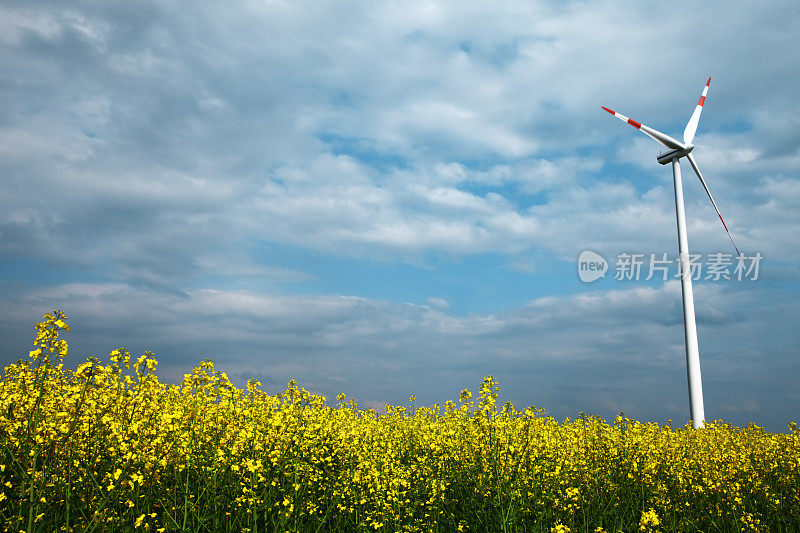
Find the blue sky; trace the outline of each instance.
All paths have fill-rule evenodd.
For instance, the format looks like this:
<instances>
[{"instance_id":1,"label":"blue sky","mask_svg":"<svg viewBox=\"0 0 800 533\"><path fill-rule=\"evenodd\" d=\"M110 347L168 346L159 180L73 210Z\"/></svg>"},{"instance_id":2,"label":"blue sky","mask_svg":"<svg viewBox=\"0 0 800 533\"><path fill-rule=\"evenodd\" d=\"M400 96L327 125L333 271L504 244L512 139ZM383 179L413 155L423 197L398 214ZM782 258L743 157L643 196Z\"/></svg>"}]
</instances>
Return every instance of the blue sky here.
<instances>
[{"instance_id":1,"label":"blue sky","mask_svg":"<svg viewBox=\"0 0 800 533\"><path fill-rule=\"evenodd\" d=\"M309 390L331 397L342 391L369 406L406 402L412 393L423 403L444 402L490 373L500 380L502 401L541 406L558 418L586 412L610 418L621 410L640 419L684 423L688 417L680 286L676 280L614 280L618 253L677 254L672 172L656 163L659 145L601 111L602 104L678 138L709 75L712 83L695 141L695 156L744 254L763 254L758 280L701 280L694 285L707 416L743 425L753 421L779 432L798 417L800 234L800 35L800 13L792 1L733 7L729 3L519 2L193 2L83 3L6 1L0 9L0 363L7 364L27 354L38 318L57 307L71 316L71 357L106 354L116 347L156 352L164 378L176 379L209 355L237 381L258 377L272 393L294 378ZM692 169L682 165L690 248L699 255L733 250ZM605 278L586 284L578 278L577 257L584 249L601 253L611 265Z\"/></svg>"}]
</instances>

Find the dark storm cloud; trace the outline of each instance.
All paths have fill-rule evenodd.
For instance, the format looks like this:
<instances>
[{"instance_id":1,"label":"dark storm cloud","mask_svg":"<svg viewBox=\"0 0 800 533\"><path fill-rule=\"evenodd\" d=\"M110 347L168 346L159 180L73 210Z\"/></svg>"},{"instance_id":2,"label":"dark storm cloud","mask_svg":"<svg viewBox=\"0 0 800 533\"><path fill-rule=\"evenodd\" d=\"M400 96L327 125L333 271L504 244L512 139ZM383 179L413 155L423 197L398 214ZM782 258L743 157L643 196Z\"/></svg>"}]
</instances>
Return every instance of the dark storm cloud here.
<instances>
[{"instance_id":1,"label":"dark storm cloud","mask_svg":"<svg viewBox=\"0 0 800 533\"><path fill-rule=\"evenodd\" d=\"M16 336L33 311L50 304L72 309L71 356L101 355L122 344L137 353L152 349L162 361L159 369L167 379L178 379L202 358L211 357L232 376L268 376L273 391L293 377L309 388L331 396L343 390L363 400L401 403L412 391L426 402L451 400L461 387L474 387L484 375L493 374L503 383L504 398L516 403L546 406L554 416L573 416L582 410L610 417L621 409L632 415L662 421L684 419L685 375L682 326L672 318L679 315L680 288L674 281L659 289L628 289L535 300L523 308L492 314L457 317L433 308L348 297L311 297L200 290L181 297L117 285L74 285L39 291L2 310ZM798 361L790 354L799 347L791 335L797 304L782 305L783 320L766 313L727 313L727 309L763 309L752 293L726 291L705 284L697 288L699 334L702 340L709 416L745 424L749 415L779 431L794 416L790 378L798 369ZM3 339L21 355L26 346ZM761 339L761 348L754 351L750 338ZM750 391L744 396L736 390L744 384ZM9 351L3 359L14 360Z\"/></svg>"}]
</instances>

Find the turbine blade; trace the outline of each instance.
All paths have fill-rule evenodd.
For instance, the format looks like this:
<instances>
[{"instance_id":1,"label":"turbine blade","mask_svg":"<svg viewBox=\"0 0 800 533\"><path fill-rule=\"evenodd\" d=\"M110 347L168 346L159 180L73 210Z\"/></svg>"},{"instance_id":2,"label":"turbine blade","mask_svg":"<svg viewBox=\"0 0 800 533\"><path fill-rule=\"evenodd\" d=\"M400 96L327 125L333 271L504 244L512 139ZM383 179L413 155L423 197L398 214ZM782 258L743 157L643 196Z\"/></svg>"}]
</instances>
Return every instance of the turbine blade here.
<instances>
[{"instance_id":1,"label":"turbine blade","mask_svg":"<svg viewBox=\"0 0 800 533\"><path fill-rule=\"evenodd\" d=\"M636 121L626 116L611 110L603 106L600 106L605 110L624 122L626 122L655 140L667 148L676 149L682 149L686 147L683 144L669 136Z\"/></svg>"},{"instance_id":2,"label":"turbine blade","mask_svg":"<svg viewBox=\"0 0 800 533\"><path fill-rule=\"evenodd\" d=\"M691 144L695 135L698 126L699 120L703 107L709 89L711 77L710 76L703 90L699 101L692 115L687 124L683 136L684 144Z\"/></svg>"},{"instance_id":3,"label":"turbine blade","mask_svg":"<svg viewBox=\"0 0 800 533\"><path fill-rule=\"evenodd\" d=\"M698 177L714 207L738 255L741 256L741 254L737 247L731 234L714 200L706 183L692 154L687 154L687 158Z\"/></svg>"}]
</instances>

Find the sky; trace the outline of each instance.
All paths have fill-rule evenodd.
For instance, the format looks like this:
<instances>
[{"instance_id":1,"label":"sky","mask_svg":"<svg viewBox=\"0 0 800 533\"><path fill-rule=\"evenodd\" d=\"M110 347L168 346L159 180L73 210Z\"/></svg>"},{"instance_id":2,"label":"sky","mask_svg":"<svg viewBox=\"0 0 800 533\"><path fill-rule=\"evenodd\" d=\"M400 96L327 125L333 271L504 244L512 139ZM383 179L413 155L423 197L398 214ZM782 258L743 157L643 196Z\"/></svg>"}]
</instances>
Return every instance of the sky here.
<instances>
[{"instance_id":1,"label":"sky","mask_svg":"<svg viewBox=\"0 0 800 533\"><path fill-rule=\"evenodd\" d=\"M331 400L342 391L365 407L447 401L491 374L501 383L500 401L541 407L558 419L589 413L612 420L619 411L639 420L684 424L689 418L680 281L675 279L677 242L672 172L655 161L661 146L601 110L603 105L679 139L709 75L712 82L694 142L697 161L736 241L752 268L737 280L733 248L691 167L682 165L689 245L701 268L694 292L707 419L783 431L798 415L800 289L800 11L794 1L760 3L576 1L392 1L78 2L5 0L0 6L0 358L2 367L26 356L43 313L60 308L71 320L69 366L124 346L134 355L154 351L163 380L175 382L209 356L239 385L253 377L270 393L283 391L290 380ZM588 250L607 262L604 277L583 282L577 258ZM664 255L673 263L666 280L649 267ZM639 277L624 266L634 256L643 260Z\"/></svg>"}]
</instances>

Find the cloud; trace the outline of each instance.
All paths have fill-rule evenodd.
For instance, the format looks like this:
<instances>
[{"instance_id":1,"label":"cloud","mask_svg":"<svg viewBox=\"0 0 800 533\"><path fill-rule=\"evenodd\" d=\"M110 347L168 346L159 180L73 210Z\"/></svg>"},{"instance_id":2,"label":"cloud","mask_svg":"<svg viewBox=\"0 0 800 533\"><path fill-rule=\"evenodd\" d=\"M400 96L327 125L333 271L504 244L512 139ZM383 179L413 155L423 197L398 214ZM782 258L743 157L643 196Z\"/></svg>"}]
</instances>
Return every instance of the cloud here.
<instances>
[{"instance_id":1,"label":"cloud","mask_svg":"<svg viewBox=\"0 0 800 533\"><path fill-rule=\"evenodd\" d=\"M668 133L680 134L708 75L714 78L696 140L696 157L742 250L765 255L762 283L706 295L697 287L699 320L720 351L710 348L711 374L753 387L764 410L790 386L770 393L754 376L783 383L773 371L747 365L746 347L791 369L795 338L786 323L798 318L792 283L797 281L800 192L798 185L798 11L792 2L729 9L724 3L630 4L619 2L518 2L497 6L454 2L266 2L224 7L201 1L190 11L163 3L93 5L10 1L0 6L0 94L0 260L4 347L28 344L27 328L50 306L60 305L76 318L77 346L100 352L120 342L166 353L162 366L178 372L201 355L216 353L242 376L258 373L274 386L299 375L320 390L336 386L375 402L397 400L415 386L432 399L501 371L513 396L573 413L594 404L660 416L662 407L648 392L681 397L681 365L673 366L669 388L658 380L668 360L681 357L682 341L673 335L679 315L676 285L594 293L576 282L573 261L584 248L612 257L619 252L671 252L675 250L673 194L670 171L655 164L657 145L601 112L605 104ZM698 252L727 250L729 245L703 192L686 169L684 181L690 242ZM709 394L746 413L727 385L711 381ZM645 374L629 363L651 349ZM513 296L486 303L506 284ZM722 364L722 349L733 352L735 365Z\"/></svg>"},{"instance_id":2,"label":"cloud","mask_svg":"<svg viewBox=\"0 0 800 533\"><path fill-rule=\"evenodd\" d=\"M640 194L617 195L614 217L601 204L581 200L613 189L579 179L601 172L603 142L628 134L596 110L610 96L627 98L632 111L648 106L654 125L696 96L698 82L682 71L670 84L687 86L685 98L668 88L659 69L690 45L680 37L702 33L707 42L700 55L731 66L730 41L742 18L712 8L699 11L694 19L655 28L648 22L661 7L633 8L614 3L561 7L547 3L496 10L450 4L401 6L389 3L380 6L282 5L245 6L222 14L210 6L179 16L166 6L146 4L133 8L5 7L8 34L3 53L12 65L8 74L27 90L10 94L9 119L0 131L10 207L1 221L10 240L41 250L55 248L65 261L90 240L139 241L143 233L157 231L181 250L188 234L203 233L213 246L259 238L324 249L420 254L435 249L462 256L492 250L514 254L534 246L568 257L576 251L565 242L632 248L645 241L630 234L628 219L651 220L658 242L666 243L670 204L665 196L660 206L644 206ZM750 248L764 239L749 239L745 207L730 200L749 197L740 184L731 191L724 175L738 157L757 164L763 154L788 154L778 161L771 155L757 172L797 172L797 159L757 129L754 136L713 132L721 120L709 105L698 140L707 143L701 162L716 182L722 204ZM791 119L768 120L765 105L748 106L754 96L740 90L742 119L791 133ZM116 251L128 272L139 269L128 256L146 257L159 244L143 244ZM545 205L528 211L514 201L514 191L546 195ZM748 14L784 32L779 10L757 10ZM645 138L622 152L624 158L654 151ZM731 100L731 84L722 75L719 106ZM469 184L494 184L502 190L475 195ZM179 262L189 270L199 249L188 248ZM99 216L108 220L104 236L92 225ZM653 49L653 31L665 38L662 46ZM576 156L575 147L591 147L594 153ZM608 62L624 66L608 72ZM651 175L659 170L647 159ZM134 237L127 228L145 230ZM791 90L769 84L771 91Z\"/></svg>"}]
</instances>

